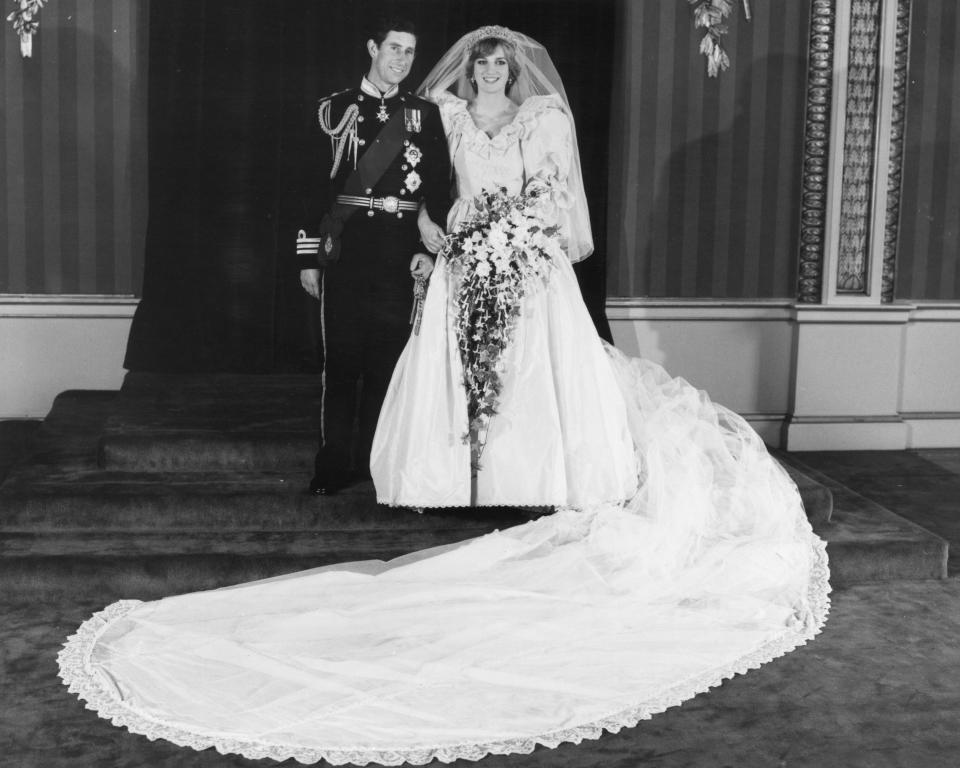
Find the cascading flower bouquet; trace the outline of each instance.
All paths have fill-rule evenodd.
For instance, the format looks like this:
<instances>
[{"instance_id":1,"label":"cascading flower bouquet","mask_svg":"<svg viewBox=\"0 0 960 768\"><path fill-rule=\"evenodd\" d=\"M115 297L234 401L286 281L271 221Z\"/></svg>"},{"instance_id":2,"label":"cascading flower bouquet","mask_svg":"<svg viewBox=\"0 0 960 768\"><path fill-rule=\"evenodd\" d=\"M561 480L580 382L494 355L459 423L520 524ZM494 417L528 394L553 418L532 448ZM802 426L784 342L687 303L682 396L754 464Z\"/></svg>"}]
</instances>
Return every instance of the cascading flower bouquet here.
<instances>
[{"instance_id":1,"label":"cascading flower bouquet","mask_svg":"<svg viewBox=\"0 0 960 768\"><path fill-rule=\"evenodd\" d=\"M505 188L480 194L473 199L474 213L449 234L440 253L447 260L456 290L452 297L456 314L455 327L467 394L469 427L462 438L471 445L471 463L474 470L478 470L491 419L496 415L503 386L504 354L512 341L525 296L545 287L555 260L565 257L558 227L544 223L544 212L550 206L548 185L533 184L521 195L509 195Z\"/></svg>"}]
</instances>

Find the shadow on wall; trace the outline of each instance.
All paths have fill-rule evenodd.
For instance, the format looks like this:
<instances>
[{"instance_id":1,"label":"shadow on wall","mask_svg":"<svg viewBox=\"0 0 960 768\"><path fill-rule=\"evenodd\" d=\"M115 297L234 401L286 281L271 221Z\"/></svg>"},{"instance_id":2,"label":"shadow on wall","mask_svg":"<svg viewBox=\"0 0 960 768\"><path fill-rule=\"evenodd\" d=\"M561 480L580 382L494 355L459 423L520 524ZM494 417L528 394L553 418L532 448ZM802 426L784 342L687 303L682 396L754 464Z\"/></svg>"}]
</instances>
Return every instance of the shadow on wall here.
<instances>
[{"instance_id":1,"label":"shadow on wall","mask_svg":"<svg viewBox=\"0 0 960 768\"><path fill-rule=\"evenodd\" d=\"M737 72L735 84L722 81L703 91L703 125L720 123L720 128L683 144L655 168L653 201L647 217L646 240L641 245L646 295L656 298L791 298L795 297L801 188L803 89L787 86L796 73L804 73L804 62L796 56L776 55L761 59ZM733 109L721 103L733 88ZM669 115L672 103L661 103L656 109Z\"/></svg>"}]
</instances>

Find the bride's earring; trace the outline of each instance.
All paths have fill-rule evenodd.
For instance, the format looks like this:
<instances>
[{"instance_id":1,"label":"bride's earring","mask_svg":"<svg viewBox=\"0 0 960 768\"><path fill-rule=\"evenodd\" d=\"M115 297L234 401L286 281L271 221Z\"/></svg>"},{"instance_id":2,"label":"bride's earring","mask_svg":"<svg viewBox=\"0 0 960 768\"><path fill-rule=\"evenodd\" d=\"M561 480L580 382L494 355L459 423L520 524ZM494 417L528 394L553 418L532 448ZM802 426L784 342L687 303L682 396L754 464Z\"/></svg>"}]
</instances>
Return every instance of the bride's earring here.
<instances>
[{"instance_id":1,"label":"bride's earring","mask_svg":"<svg viewBox=\"0 0 960 768\"><path fill-rule=\"evenodd\" d=\"M508 93L515 81L514 77L511 75L509 75L506 84L505 92Z\"/></svg>"},{"instance_id":2,"label":"bride's earring","mask_svg":"<svg viewBox=\"0 0 960 768\"><path fill-rule=\"evenodd\" d=\"M469 80L471 86L475 94L478 92L478 89L476 81L474 77L471 77Z\"/></svg>"}]
</instances>

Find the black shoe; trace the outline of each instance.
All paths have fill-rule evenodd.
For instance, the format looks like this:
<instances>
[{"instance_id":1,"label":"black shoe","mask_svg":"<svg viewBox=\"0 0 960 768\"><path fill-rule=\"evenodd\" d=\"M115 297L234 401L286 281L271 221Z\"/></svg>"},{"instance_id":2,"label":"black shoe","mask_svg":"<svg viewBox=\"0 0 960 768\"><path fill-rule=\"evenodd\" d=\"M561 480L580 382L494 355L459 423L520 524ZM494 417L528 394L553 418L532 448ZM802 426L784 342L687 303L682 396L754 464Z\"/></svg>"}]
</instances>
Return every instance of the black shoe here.
<instances>
[{"instance_id":1,"label":"black shoe","mask_svg":"<svg viewBox=\"0 0 960 768\"><path fill-rule=\"evenodd\" d=\"M350 474L344 473L325 477L314 476L309 483L308 492L313 495L318 496L325 496L334 495L348 486L353 482Z\"/></svg>"}]
</instances>

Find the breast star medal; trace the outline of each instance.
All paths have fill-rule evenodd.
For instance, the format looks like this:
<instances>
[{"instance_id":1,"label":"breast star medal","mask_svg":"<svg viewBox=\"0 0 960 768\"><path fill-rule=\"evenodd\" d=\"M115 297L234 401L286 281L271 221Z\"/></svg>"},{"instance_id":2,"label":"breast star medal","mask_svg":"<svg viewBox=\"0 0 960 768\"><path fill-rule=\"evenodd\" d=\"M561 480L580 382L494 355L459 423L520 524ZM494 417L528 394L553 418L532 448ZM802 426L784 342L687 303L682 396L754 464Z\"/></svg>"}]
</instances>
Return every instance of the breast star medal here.
<instances>
[{"instance_id":1,"label":"breast star medal","mask_svg":"<svg viewBox=\"0 0 960 768\"><path fill-rule=\"evenodd\" d=\"M411 143L406 147L404 154L405 159L410 166L415 168L422 158L422 152L415 144Z\"/></svg>"},{"instance_id":2,"label":"breast star medal","mask_svg":"<svg viewBox=\"0 0 960 768\"><path fill-rule=\"evenodd\" d=\"M421 185L422 179L416 171L410 171L405 178L404 182L406 189L410 192L415 192Z\"/></svg>"}]
</instances>

